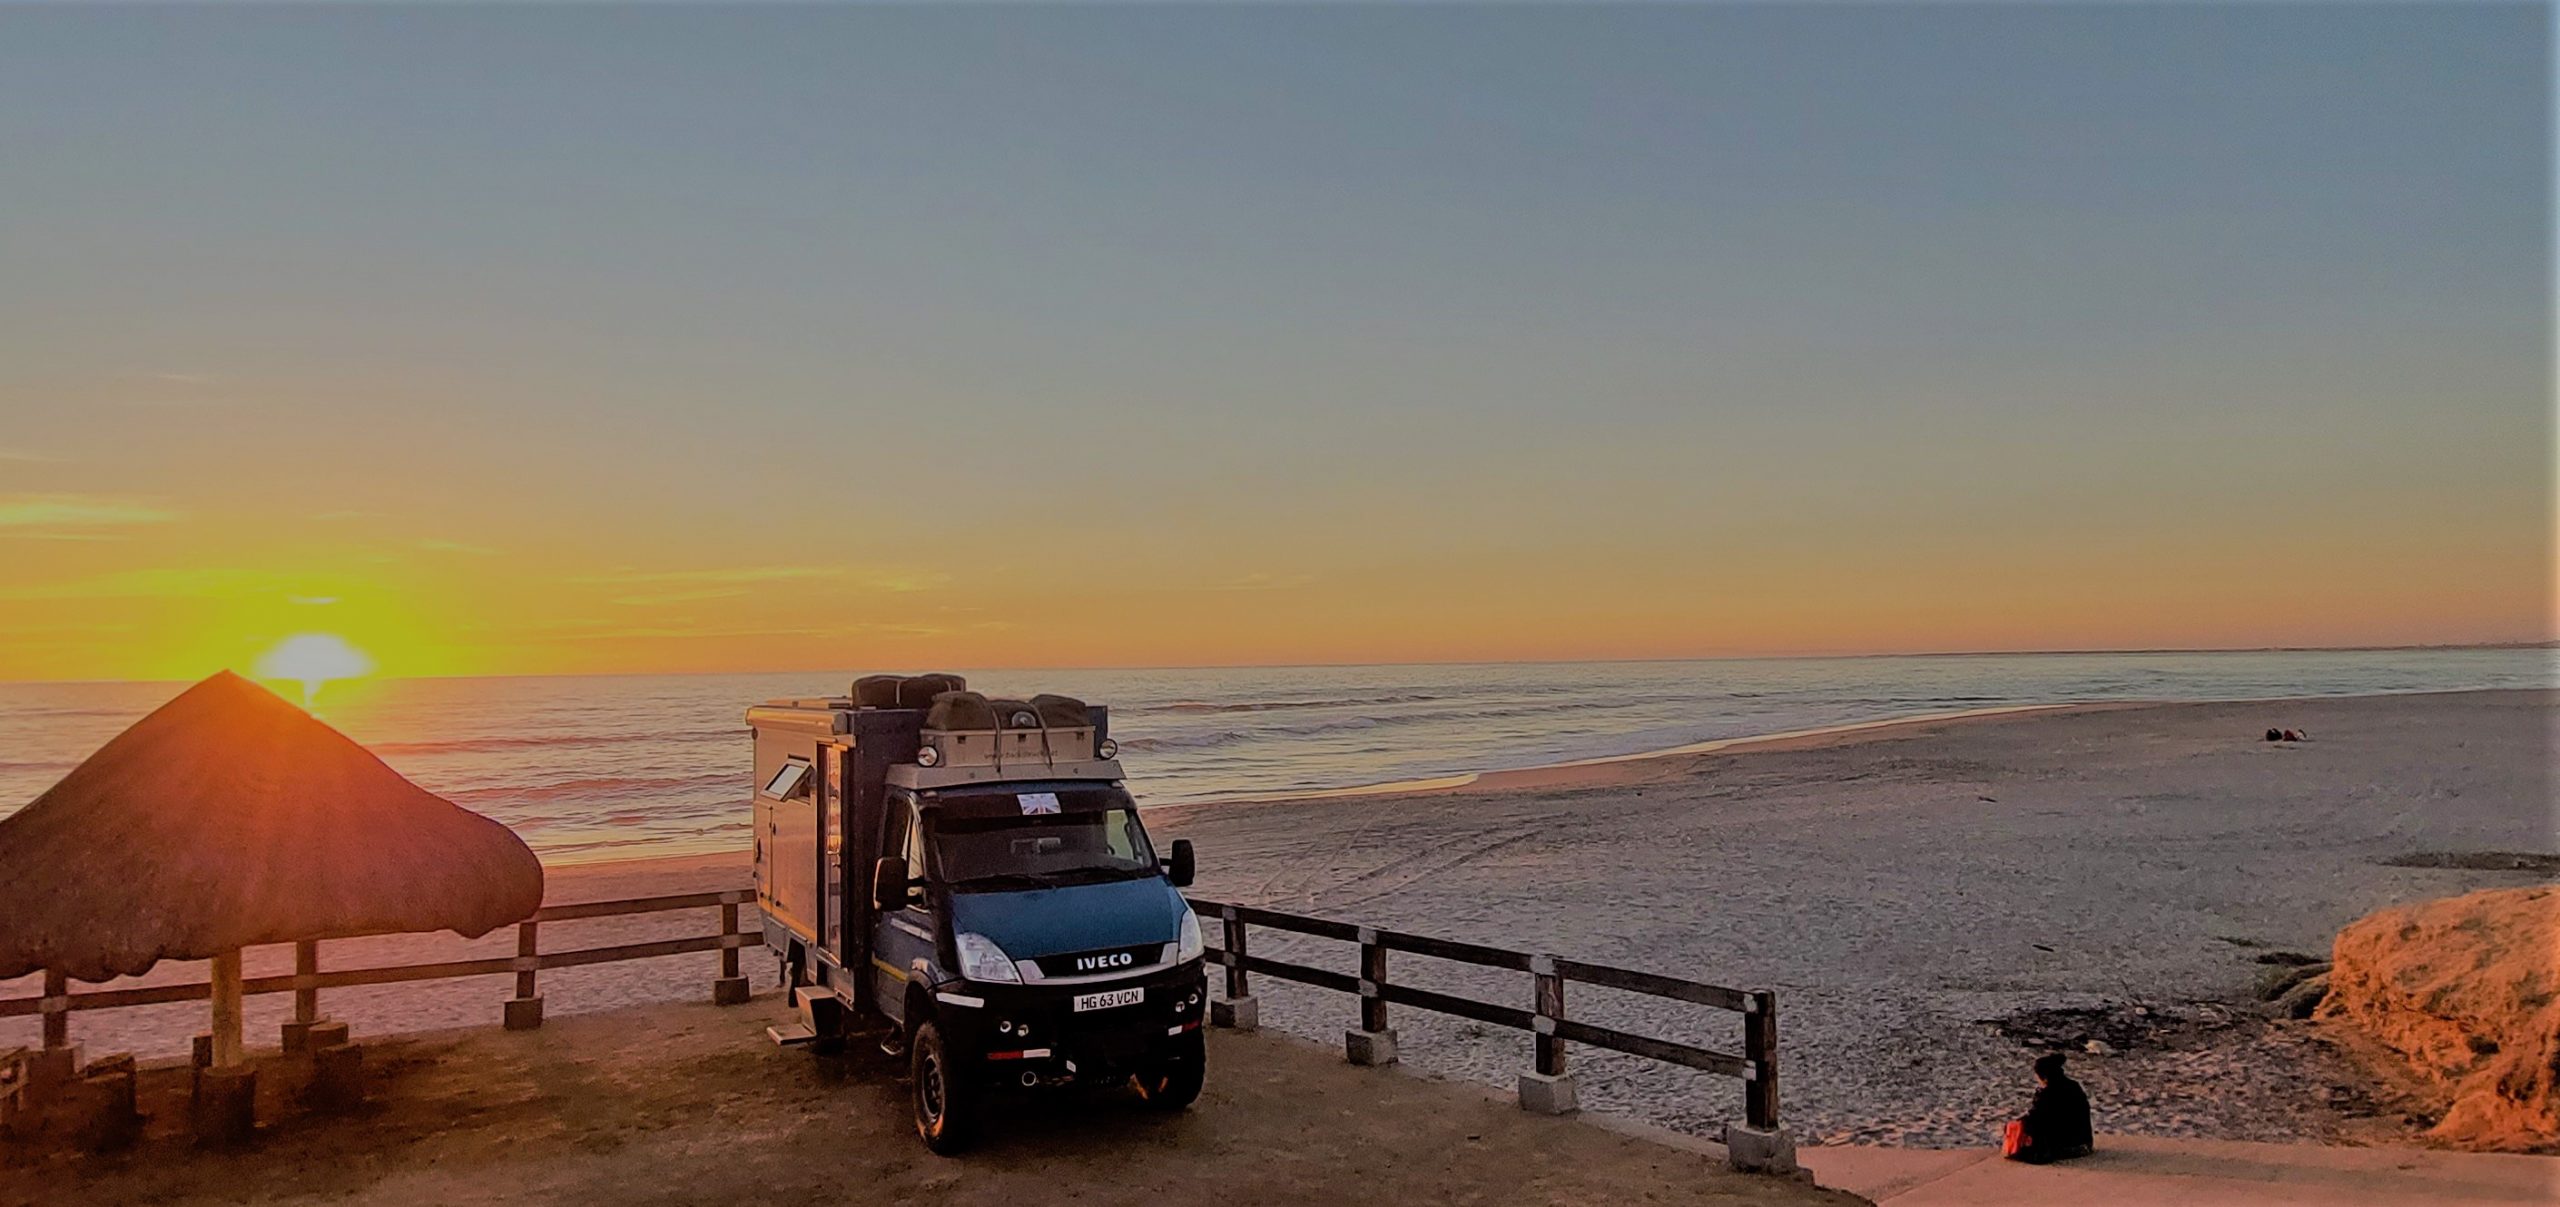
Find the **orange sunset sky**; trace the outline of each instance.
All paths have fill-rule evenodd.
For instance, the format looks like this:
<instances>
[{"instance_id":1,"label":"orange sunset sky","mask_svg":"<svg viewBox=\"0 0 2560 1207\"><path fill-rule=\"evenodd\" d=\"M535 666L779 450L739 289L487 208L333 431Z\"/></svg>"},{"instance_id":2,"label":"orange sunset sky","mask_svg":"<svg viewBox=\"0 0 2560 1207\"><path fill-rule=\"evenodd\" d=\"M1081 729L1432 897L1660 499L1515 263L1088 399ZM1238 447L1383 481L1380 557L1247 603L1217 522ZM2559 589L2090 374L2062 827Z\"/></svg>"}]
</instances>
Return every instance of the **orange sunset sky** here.
<instances>
[{"instance_id":1,"label":"orange sunset sky","mask_svg":"<svg viewBox=\"0 0 2560 1207\"><path fill-rule=\"evenodd\" d=\"M0 679L184 678L250 662L293 633L341 634L392 675L956 666L1159 665L2536 641L2553 633L2547 30L2532 8L2237 7L2203 39L2165 7L1643 7L1591 11L1140 7L1102 10L403 8L374 12L11 8L0 21Z\"/></svg>"}]
</instances>

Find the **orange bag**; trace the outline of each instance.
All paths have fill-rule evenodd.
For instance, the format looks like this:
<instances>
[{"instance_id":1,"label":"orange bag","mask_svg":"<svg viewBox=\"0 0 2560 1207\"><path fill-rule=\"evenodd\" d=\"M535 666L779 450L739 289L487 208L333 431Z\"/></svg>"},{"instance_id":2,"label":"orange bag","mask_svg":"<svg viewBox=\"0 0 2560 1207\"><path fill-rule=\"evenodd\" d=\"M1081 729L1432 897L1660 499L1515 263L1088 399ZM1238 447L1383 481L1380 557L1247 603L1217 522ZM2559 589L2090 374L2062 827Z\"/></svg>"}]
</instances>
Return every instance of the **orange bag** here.
<instances>
[{"instance_id":1,"label":"orange bag","mask_svg":"<svg viewBox=\"0 0 2560 1207\"><path fill-rule=\"evenodd\" d=\"M2003 1134L2002 1153L2004 1157L2015 1157L2026 1147L2028 1140L2022 1120L2013 1119L2005 1125Z\"/></svg>"}]
</instances>

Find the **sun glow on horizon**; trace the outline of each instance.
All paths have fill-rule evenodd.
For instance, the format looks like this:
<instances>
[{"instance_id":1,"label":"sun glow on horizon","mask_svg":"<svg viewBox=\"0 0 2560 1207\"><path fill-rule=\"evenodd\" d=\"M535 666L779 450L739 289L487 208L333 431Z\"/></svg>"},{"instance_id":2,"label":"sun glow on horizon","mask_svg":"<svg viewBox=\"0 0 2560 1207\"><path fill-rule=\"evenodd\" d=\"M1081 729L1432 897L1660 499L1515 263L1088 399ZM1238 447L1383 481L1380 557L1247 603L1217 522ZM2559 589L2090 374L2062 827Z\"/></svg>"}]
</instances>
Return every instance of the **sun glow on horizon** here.
<instances>
[{"instance_id":1,"label":"sun glow on horizon","mask_svg":"<svg viewBox=\"0 0 2560 1207\"><path fill-rule=\"evenodd\" d=\"M288 637L259 658L255 670L258 678L298 682L303 689L303 706L309 709L319 688L329 681L358 678L373 672L374 664L370 657L335 634L304 633Z\"/></svg>"}]
</instances>

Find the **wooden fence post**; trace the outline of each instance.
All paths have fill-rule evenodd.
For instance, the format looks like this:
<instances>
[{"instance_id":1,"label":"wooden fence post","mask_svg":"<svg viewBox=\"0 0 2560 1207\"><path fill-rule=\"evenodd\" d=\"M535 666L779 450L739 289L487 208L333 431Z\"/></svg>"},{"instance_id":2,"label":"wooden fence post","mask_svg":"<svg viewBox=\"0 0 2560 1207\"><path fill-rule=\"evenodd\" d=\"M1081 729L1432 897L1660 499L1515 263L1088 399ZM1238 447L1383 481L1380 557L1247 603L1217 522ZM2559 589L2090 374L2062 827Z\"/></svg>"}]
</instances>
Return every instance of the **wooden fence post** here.
<instances>
[{"instance_id":1,"label":"wooden fence post","mask_svg":"<svg viewBox=\"0 0 2560 1207\"><path fill-rule=\"evenodd\" d=\"M1251 994L1245 961L1247 954L1247 925L1240 917L1235 906L1221 906L1223 948L1220 955L1225 966L1225 999L1210 1002L1210 1021L1214 1025L1248 1032L1258 1030L1258 1002Z\"/></svg>"},{"instance_id":2,"label":"wooden fence post","mask_svg":"<svg viewBox=\"0 0 2560 1207\"><path fill-rule=\"evenodd\" d=\"M317 944L316 940L300 940L295 943L295 978L293 1016L281 1027L281 1049L288 1055L305 1053L311 1050L310 1038L312 1030L319 1020L317 987L308 981L318 973Z\"/></svg>"},{"instance_id":3,"label":"wooden fence post","mask_svg":"<svg viewBox=\"0 0 2560 1207\"><path fill-rule=\"evenodd\" d=\"M1534 1070L1518 1079L1517 1095L1521 1107L1534 1113L1560 1115L1578 1111L1577 1088L1566 1070L1566 1042L1556 1034L1565 1017L1565 982L1550 954L1530 958L1530 969L1534 978L1534 1013L1531 1021L1534 1038Z\"/></svg>"},{"instance_id":4,"label":"wooden fence post","mask_svg":"<svg viewBox=\"0 0 2560 1207\"><path fill-rule=\"evenodd\" d=\"M739 903L725 895L720 907L721 921L720 977L713 985L713 1001L715 1005L739 1005L751 1000L751 986L740 970L738 941L739 931Z\"/></svg>"},{"instance_id":5,"label":"wooden fence post","mask_svg":"<svg viewBox=\"0 0 2560 1207\"><path fill-rule=\"evenodd\" d=\"M1753 1130L1775 1132L1779 1126L1777 1027L1775 993L1768 991L1757 991L1750 994L1746 1019L1745 1053L1751 1067L1746 1089L1746 1122Z\"/></svg>"},{"instance_id":6,"label":"wooden fence post","mask_svg":"<svg viewBox=\"0 0 2560 1207\"><path fill-rule=\"evenodd\" d=\"M1546 1024L1537 1028L1535 1039L1535 1071L1542 1076L1559 1077L1566 1073L1565 1042L1556 1036L1554 1024L1565 1019L1565 994L1563 978L1555 972L1553 957L1542 956L1532 959L1532 969L1535 980L1535 1014Z\"/></svg>"},{"instance_id":7,"label":"wooden fence post","mask_svg":"<svg viewBox=\"0 0 2560 1207\"><path fill-rule=\"evenodd\" d=\"M67 975L59 970L47 969L43 976L42 1031L42 1042L45 1049L68 1047L68 992Z\"/></svg>"},{"instance_id":8,"label":"wooden fence post","mask_svg":"<svg viewBox=\"0 0 2560 1207\"><path fill-rule=\"evenodd\" d=\"M69 992L67 974L48 968L44 974L42 996L39 1007L42 1017L42 1048L28 1055L23 1102L33 1105L41 1105L51 1101L76 1079L80 1062L80 1050L70 1045L68 1032Z\"/></svg>"},{"instance_id":9,"label":"wooden fence post","mask_svg":"<svg viewBox=\"0 0 2560 1207\"><path fill-rule=\"evenodd\" d=\"M307 1023L317 1021L320 1016L318 1010L319 991L317 987L297 984L294 997L294 1021ZM296 960L295 971L297 978L317 976L318 970L317 940L303 940L296 943Z\"/></svg>"},{"instance_id":10,"label":"wooden fence post","mask_svg":"<svg viewBox=\"0 0 2560 1207\"><path fill-rule=\"evenodd\" d=\"M539 1028L543 1017L542 998L537 994L538 922L529 919L519 924L516 972L515 998L505 1004L503 1022L507 1030L527 1030Z\"/></svg>"},{"instance_id":11,"label":"wooden fence post","mask_svg":"<svg viewBox=\"0 0 2560 1207\"><path fill-rule=\"evenodd\" d=\"M1247 952L1247 927L1231 906L1224 911L1222 922L1225 948L1229 955L1226 964L1226 996L1233 1000L1250 996L1248 976L1243 960Z\"/></svg>"},{"instance_id":12,"label":"wooden fence post","mask_svg":"<svg viewBox=\"0 0 2560 1207\"><path fill-rule=\"evenodd\" d=\"M1360 1000L1360 1027L1346 1033L1346 1056L1351 1063L1364 1066L1382 1066L1397 1062L1395 1033L1387 1024L1386 1001L1383 995L1388 981L1387 965L1388 949L1380 943L1375 929L1362 927L1356 931L1361 953L1361 973L1358 984Z\"/></svg>"}]
</instances>

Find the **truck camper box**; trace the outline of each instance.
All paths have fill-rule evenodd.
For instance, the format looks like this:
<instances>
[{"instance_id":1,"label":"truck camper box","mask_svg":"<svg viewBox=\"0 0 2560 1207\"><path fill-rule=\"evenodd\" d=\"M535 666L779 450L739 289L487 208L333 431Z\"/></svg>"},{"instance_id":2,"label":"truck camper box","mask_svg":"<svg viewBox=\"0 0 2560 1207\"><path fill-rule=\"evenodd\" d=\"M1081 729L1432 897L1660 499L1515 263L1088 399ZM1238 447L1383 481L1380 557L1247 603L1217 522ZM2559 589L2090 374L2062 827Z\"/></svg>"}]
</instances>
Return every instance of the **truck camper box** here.
<instances>
[{"instance_id":1,"label":"truck camper box","mask_svg":"<svg viewBox=\"0 0 2560 1207\"><path fill-rule=\"evenodd\" d=\"M1205 948L1199 922L1179 891L1193 876L1191 844L1178 840L1160 856L1123 781L1106 709L1060 695L988 698L954 675L869 675L844 696L774 700L746 711L754 738L756 881L766 943L777 953L801 1023L773 1031L777 1042L842 1044L857 1031L880 1035L883 1049L906 1056L916 1130L934 1152L965 1149L984 1095L1128 1084L1152 1107L1183 1110L1198 1097L1204 1076Z\"/></svg>"},{"instance_id":2,"label":"truck camper box","mask_svg":"<svg viewBox=\"0 0 2560 1207\"><path fill-rule=\"evenodd\" d=\"M1042 694L1029 701L997 701L969 691L958 674L865 675L846 696L775 699L747 711L754 737L756 877L767 943L818 985L839 985L868 967L872 912L866 875L888 836L886 800L894 768L905 768L909 788L1011 778L1120 779L1118 766L1096 752L1108 749L1108 709L1063 696ZM928 731L934 753L918 766Z\"/></svg>"}]
</instances>

